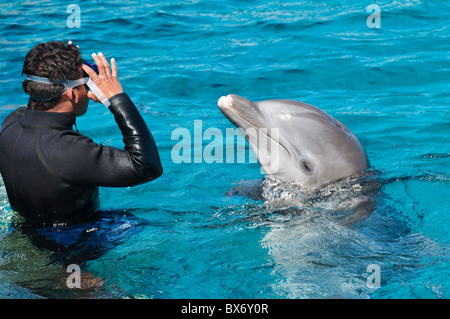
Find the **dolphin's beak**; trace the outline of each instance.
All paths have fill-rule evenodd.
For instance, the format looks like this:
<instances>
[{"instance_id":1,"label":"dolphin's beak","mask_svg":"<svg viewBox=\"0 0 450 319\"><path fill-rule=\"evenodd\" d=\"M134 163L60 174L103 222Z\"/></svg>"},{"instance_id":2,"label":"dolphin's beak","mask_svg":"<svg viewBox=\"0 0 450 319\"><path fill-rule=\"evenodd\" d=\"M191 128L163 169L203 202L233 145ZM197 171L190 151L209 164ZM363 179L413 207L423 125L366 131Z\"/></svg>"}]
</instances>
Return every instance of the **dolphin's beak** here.
<instances>
[{"instance_id":1,"label":"dolphin's beak","mask_svg":"<svg viewBox=\"0 0 450 319\"><path fill-rule=\"evenodd\" d=\"M250 126L257 128L263 127L263 126L259 118L264 116L262 111L259 108L256 103L234 94L231 94L226 96L222 96L218 101L219 108L224 115L237 127L241 127L245 129Z\"/></svg>"},{"instance_id":2,"label":"dolphin's beak","mask_svg":"<svg viewBox=\"0 0 450 319\"><path fill-rule=\"evenodd\" d=\"M223 112L232 111L236 112L233 103L233 99L231 95L227 95L229 96L222 96L218 101L218 105L219 109Z\"/></svg>"},{"instance_id":3,"label":"dolphin's beak","mask_svg":"<svg viewBox=\"0 0 450 319\"><path fill-rule=\"evenodd\" d=\"M219 108L226 118L231 122L245 134L245 130L249 128L254 128L260 131L260 130L272 140L274 140L283 149L289 154L291 154L281 142L280 144L279 135L274 139L271 133L272 127L268 126L268 121L264 113L257 104L238 95L230 94L231 95L221 97L218 101Z\"/></svg>"},{"instance_id":4,"label":"dolphin's beak","mask_svg":"<svg viewBox=\"0 0 450 319\"><path fill-rule=\"evenodd\" d=\"M232 103L232 98L228 96L222 96L218 101L218 105L220 109L223 109L231 107Z\"/></svg>"},{"instance_id":5,"label":"dolphin's beak","mask_svg":"<svg viewBox=\"0 0 450 319\"><path fill-rule=\"evenodd\" d=\"M236 109L233 102L233 98L231 94L227 96L222 96L218 101L218 106L221 111L225 117L233 123L236 127L241 128L247 128L250 124Z\"/></svg>"}]
</instances>

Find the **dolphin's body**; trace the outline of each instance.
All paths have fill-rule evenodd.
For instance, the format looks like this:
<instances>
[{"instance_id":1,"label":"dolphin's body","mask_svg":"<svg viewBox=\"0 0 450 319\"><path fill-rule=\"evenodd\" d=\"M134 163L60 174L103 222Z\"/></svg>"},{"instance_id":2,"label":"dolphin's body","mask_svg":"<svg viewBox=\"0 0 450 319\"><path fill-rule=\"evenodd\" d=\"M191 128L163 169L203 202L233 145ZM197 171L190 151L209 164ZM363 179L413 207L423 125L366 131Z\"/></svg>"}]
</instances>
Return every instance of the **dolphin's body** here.
<instances>
[{"instance_id":1,"label":"dolphin's body","mask_svg":"<svg viewBox=\"0 0 450 319\"><path fill-rule=\"evenodd\" d=\"M219 98L218 105L221 111L233 124L241 130L246 132L245 136L267 176L285 182L295 182L307 189L315 189L326 183L364 171L370 166L363 149L356 136L341 123L323 111L314 106L308 104L290 100L270 100L258 102L253 102L237 95L230 95ZM257 138L255 134L247 134L251 127L253 131L264 132L277 147L277 152L260 152ZM274 162L273 156L277 157L277 169L266 167ZM270 132L273 128L277 129L276 139Z\"/></svg>"}]
</instances>

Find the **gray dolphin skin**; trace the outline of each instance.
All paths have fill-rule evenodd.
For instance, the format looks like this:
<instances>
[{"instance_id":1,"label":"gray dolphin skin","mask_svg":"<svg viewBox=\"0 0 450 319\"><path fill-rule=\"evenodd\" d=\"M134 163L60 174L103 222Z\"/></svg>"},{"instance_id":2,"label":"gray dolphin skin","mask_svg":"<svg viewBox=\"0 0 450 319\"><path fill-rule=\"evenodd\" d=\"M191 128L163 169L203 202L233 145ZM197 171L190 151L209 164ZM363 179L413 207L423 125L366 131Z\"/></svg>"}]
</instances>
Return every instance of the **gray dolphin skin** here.
<instances>
[{"instance_id":1,"label":"gray dolphin skin","mask_svg":"<svg viewBox=\"0 0 450 319\"><path fill-rule=\"evenodd\" d=\"M284 182L297 182L307 189L315 189L326 183L361 172L367 169L369 165L366 155L356 136L340 122L325 112L314 106L296 101L290 100L270 100L254 102L237 95L222 96L218 101L219 109L233 124L243 132L250 146L255 153L267 177L275 178ZM252 131L263 133L277 146L278 152L260 152L261 145L255 133L247 133ZM277 135L271 134L273 127L277 129ZM277 169L273 169L273 162L277 162ZM277 159L272 158L276 155Z\"/></svg>"}]
</instances>

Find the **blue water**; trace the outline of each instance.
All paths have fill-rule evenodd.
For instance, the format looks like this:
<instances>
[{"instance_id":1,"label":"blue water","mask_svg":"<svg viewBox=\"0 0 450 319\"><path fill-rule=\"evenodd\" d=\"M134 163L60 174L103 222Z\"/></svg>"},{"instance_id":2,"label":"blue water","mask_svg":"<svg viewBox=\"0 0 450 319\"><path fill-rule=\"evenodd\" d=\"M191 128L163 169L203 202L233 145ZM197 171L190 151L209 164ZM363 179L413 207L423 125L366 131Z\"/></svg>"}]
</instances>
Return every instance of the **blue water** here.
<instances>
[{"instance_id":1,"label":"blue water","mask_svg":"<svg viewBox=\"0 0 450 319\"><path fill-rule=\"evenodd\" d=\"M36 43L53 40L71 40L79 45L84 57L99 51L117 60L122 85L141 111L157 142L165 174L153 182L133 188L101 188L102 219L89 224L57 229L42 229L37 235L21 231L20 217L10 209L2 181L0 192L0 298L63 298L67 297L118 298L450 298L450 270L449 253L450 235L450 121L448 83L450 67L450 3L446 1L376 1L381 9L381 28L369 29L366 23L370 1L212 1L120 2L106 1L72 1L81 8L80 28L68 28L67 1L28 1L0 4L0 120L28 101L21 88L21 70L25 55ZM228 193L234 186L264 179L257 163L173 163L171 149L178 142L170 138L176 127L194 131L194 121L202 120L203 130L216 127L222 131L233 127L217 108L218 97L231 93L255 100L280 98L295 99L318 106L341 121L356 134L366 150L381 189L369 194L374 204L370 215L349 223L326 205L309 204L275 209L260 200ZM76 121L79 131L100 143L122 147L122 138L110 112L102 106L91 102L88 113ZM73 263L80 265L85 289L68 289L66 266ZM379 266L380 287L372 286L370 265Z\"/></svg>"}]
</instances>

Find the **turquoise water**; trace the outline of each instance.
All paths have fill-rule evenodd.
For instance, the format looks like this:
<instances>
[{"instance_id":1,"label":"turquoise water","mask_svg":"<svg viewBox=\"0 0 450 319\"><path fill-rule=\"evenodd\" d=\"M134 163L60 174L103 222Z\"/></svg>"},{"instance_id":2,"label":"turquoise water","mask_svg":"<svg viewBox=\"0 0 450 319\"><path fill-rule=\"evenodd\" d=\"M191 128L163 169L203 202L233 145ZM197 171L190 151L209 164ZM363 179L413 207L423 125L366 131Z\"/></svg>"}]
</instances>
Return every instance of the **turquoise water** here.
<instances>
[{"instance_id":1,"label":"turquoise water","mask_svg":"<svg viewBox=\"0 0 450 319\"><path fill-rule=\"evenodd\" d=\"M213 1L120 2L106 1L73 1L81 7L80 28L68 28L67 1L28 1L0 4L0 120L27 101L21 87L21 69L25 55L36 43L53 40L71 40L80 46L84 57L99 51L116 59L123 87L140 109L158 144L165 174L156 181L133 188L101 189L102 219L94 223L55 230L43 229L38 235L21 231L20 218L9 208L3 182L0 191L0 297L38 298L42 297L145 298L449 298L450 162L450 96L448 92L450 20L450 3L445 1L379 1L381 28L369 29L366 23L370 1ZM369 193L374 206L370 215L350 223L324 201L280 208L249 197L228 194L231 188L244 184L263 179L258 163L174 163L170 152L177 141L170 138L175 128L185 128L194 133L194 121L202 120L203 129L218 128L223 132L232 126L217 108L218 97L231 93L255 100L279 98L295 99L318 106L340 120L358 136L367 153L380 188ZM76 121L79 131L100 143L122 147L122 138L110 112L103 106L91 103L88 113ZM79 264L86 289L70 289L65 285L67 264ZM379 266L380 286L370 286L372 272L367 269L372 265Z\"/></svg>"}]
</instances>

